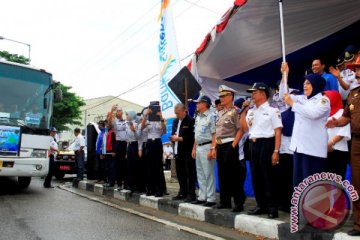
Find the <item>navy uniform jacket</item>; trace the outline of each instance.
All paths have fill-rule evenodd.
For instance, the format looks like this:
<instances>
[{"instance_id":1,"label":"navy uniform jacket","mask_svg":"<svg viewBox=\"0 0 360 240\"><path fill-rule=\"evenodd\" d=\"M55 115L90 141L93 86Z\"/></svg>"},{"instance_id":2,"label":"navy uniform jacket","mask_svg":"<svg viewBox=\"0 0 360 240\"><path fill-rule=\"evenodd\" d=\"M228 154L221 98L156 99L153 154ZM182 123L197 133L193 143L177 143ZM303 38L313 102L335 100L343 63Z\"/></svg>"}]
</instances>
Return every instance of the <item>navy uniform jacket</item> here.
<instances>
[{"instance_id":1,"label":"navy uniform jacket","mask_svg":"<svg viewBox=\"0 0 360 240\"><path fill-rule=\"evenodd\" d=\"M179 141L178 144L178 156L183 157L191 157L191 154L194 142L194 128L195 120L191 117L189 115L185 115L187 116L182 120L180 127L179 133L179 137L183 137L183 141ZM173 122L172 131L172 135L176 134L177 126L179 121L180 120L176 119Z\"/></svg>"}]
</instances>

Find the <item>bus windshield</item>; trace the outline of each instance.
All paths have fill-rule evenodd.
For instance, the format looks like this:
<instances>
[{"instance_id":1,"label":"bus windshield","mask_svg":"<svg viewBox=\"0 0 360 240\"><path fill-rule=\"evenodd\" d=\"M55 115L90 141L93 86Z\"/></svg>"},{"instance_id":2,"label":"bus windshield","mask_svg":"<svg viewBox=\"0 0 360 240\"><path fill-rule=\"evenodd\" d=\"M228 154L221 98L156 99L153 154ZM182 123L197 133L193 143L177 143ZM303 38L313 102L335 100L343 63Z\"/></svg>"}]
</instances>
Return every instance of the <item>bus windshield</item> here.
<instances>
[{"instance_id":1,"label":"bus windshield","mask_svg":"<svg viewBox=\"0 0 360 240\"><path fill-rule=\"evenodd\" d=\"M50 117L51 115L52 98L51 94L45 94L51 83L51 75L41 71L16 65L4 64L0 64L0 123L8 123L12 125L23 126L25 125L34 128L49 128Z\"/></svg>"}]
</instances>

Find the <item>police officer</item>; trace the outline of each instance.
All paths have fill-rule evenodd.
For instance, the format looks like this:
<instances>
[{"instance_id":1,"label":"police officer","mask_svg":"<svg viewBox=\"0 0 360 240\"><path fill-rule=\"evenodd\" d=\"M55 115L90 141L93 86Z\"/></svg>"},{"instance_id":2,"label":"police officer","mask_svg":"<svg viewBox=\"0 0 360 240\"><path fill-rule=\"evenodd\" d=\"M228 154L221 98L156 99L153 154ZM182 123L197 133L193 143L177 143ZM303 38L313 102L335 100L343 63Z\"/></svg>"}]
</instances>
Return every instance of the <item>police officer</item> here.
<instances>
[{"instance_id":1,"label":"police officer","mask_svg":"<svg viewBox=\"0 0 360 240\"><path fill-rule=\"evenodd\" d=\"M140 116L138 120L140 126L138 128L138 133L139 141L138 139L139 158L139 162L140 188L140 192L148 192L146 191L147 185L147 171L146 169L147 165L147 161L145 153L146 153L148 136L148 129L146 128L142 129L141 126L142 120L143 122L145 111L146 113L147 108L144 108L140 114Z\"/></svg>"},{"instance_id":2,"label":"police officer","mask_svg":"<svg viewBox=\"0 0 360 240\"><path fill-rule=\"evenodd\" d=\"M149 121L149 115L152 114L152 110L149 108L145 111L143 119L141 123L141 129L146 130L148 134L147 138L145 156L147 161L146 163L147 195L155 195L155 197L162 197L166 190L165 179L163 168L163 147L161 137L166 132L166 128L165 121L162 116L162 112L154 113L160 117L160 121Z\"/></svg>"},{"instance_id":3,"label":"police officer","mask_svg":"<svg viewBox=\"0 0 360 240\"><path fill-rule=\"evenodd\" d=\"M360 192L360 86L351 90L349 95L347 99L347 104L344 110L343 116L336 120L335 118L330 119L327 123L327 127L337 127L344 126L350 122L352 139L351 152L351 158L350 162L351 166L351 173L352 183L358 193ZM353 236L360 236L360 199L354 202L353 208L354 222L353 229L348 232L348 235ZM358 61L351 65L350 68L354 67L357 81L360 85L360 58Z\"/></svg>"},{"instance_id":4,"label":"police officer","mask_svg":"<svg viewBox=\"0 0 360 240\"><path fill-rule=\"evenodd\" d=\"M244 161L239 161L239 157L238 144L243 134L240 122L240 116L233 104L234 98L235 90L224 85L219 86L219 97L223 108L219 113L219 118L216 124L216 139L212 144L211 151L212 149L212 157L217 159L220 190L220 203L217 207L218 209L231 208L231 197L233 197L235 205L232 212L239 212L243 211L243 205L246 198L242 187L244 183L246 174L246 167Z\"/></svg>"},{"instance_id":5,"label":"police officer","mask_svg":"<svg viewBox=\"0 0 360 240\"><path fill-rule=\"evenodd\" d=\"M83 180L84 170L85 166L84 164L85 152L84 154L85 140L83 136L82 136L80 132L80 128L75 128L74 130L75 140L73 144L73 149L75 152L75 158L77 169L77 180L79 181Z\"/></svg>"},{"instance_id":6,"label":"police officer","mask_svg":"<svg viewBox=\"0 0 360 240\"><path fill-rule=\"evenodd\" d=\"M55 127L51 127L53 128L50 128L50 137L51 135L50 142L50 146L49 165L49 171L45 179L43 186L46 188L53 188L52 184L51 186L51 181L54 174L54 162L55 154L59 153L58 146L55 137L57 131Z\"/></svg>"},{"instance_id":7,"label":"police officer","mask_svg":"<svg viewBox=\"0 0 360 240\"><path fill-rule=\"evenodd\" d=\"M249 131L249 136L250 142L249 146L250 150L250 160L254 191L257 204L257 206L248 213L251 215L256 215L266 213L268 213L269 218L278 218L278 211L276 201L274 181L274 166L279 162L279 152L281 137L282 122L279 110L270 106L268 102L269 94L269 89L267 85L263 83L255 83L252 88L248 89L247 92L252 92L252 99L255 105L252 109L249 109L246 116L246 120Z\"/></svg>"},{"instance_id":8,"label":"police officer","mask_svg":"<svg viewBox=\"0 0 360 240\"><path fill-rule=\"evenodd\" d=\"M123 118L123 110L120 108L115 108L114 110L116 114L116 119L115 117L112 121L112 126L113 126L116 138L116 172L117 182L119 189L123 188L126 189L128 184L127 183L127 164L126 157L127 145L126 124L125 120Z\"/></svg>"},{"instance_id":9,"label":"police officer","mask_svg":"<svg viewBox=\"0 0 360 240\"><path fill-rule=\"evenodd\" d=\"M215 162L211 155L211 150L212 142L215 142L215 119L212 113L209 109L211 105L211 101L209 97L204 95L195 100L198 114L195 120L195 124L194 128L195 134L195 140L192 152L192 156L196 161L196 165L197 177L199 185L199 194L197 201L192 203L199 204L203 204L208 207L212 206L216 204L215 188L215 184L214 167Z\"/></svg>"}]
</instances>

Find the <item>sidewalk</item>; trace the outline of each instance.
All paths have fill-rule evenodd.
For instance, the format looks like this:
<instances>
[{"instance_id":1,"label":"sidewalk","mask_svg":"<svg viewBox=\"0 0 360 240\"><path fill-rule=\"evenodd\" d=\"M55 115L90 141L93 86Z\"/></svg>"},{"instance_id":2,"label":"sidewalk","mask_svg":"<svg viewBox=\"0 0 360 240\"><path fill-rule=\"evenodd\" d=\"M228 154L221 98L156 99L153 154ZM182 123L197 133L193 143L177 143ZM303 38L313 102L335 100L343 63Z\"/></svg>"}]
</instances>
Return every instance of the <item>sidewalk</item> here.
<instances>
[{"instance_id":1,"label":"sidewalk","mask_svg":"<svg viewBox=\"0 0 360 240\"><path fill-rule=\"evenodd\" d=\"M135 193L130 196L130 191L126 190L117 191L112 188L106 188L99 184L94 184L93 180L85 180L78 182L73 180L73 187L92 192L99 195L103 195L112 198L137 204L158 210L163 211L196 220L235 229L239 231L248 233L270 239L289 240L308 240L312 239L323 240L351 240L360 238L347 236L346 232L351 229L351 220L344 226L335 233L310 231L303 231L294 234L290 233L289 214L279 210L279 218L275 219L268 219L267 215L253 216L247 215L246 212L255 207L256 203L254 198L247 198L244 206L245 210L241 213L233 213L230 209L220 210L184 202L172 200L172 197L178 193L179 186L177 182L171 182L170 175L166 171L167 181L167 190L170 195L159 198L152 196L141 195ZM219 200L219 193L217 197Z\"/></svg>"}]
</instances>

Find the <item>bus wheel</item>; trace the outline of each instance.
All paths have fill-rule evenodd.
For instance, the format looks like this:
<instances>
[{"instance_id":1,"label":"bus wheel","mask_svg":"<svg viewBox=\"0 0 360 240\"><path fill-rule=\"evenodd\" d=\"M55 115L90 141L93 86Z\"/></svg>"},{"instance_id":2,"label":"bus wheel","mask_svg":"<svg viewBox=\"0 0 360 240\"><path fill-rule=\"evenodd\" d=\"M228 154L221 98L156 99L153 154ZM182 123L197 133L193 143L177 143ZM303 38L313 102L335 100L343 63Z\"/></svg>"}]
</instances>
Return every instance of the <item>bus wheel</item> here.
<instances>
[{"instance_id":1,"label":"bus wheel","mask_svg":"<svg viewBox=\"0 0 360 240\"><path fill-rule=\"evenodd\" d=\"M18 177L18 184L21 189L25 189L26 188L30 185L31 179L31 177Z\"/></svg>"}]
</instances>

